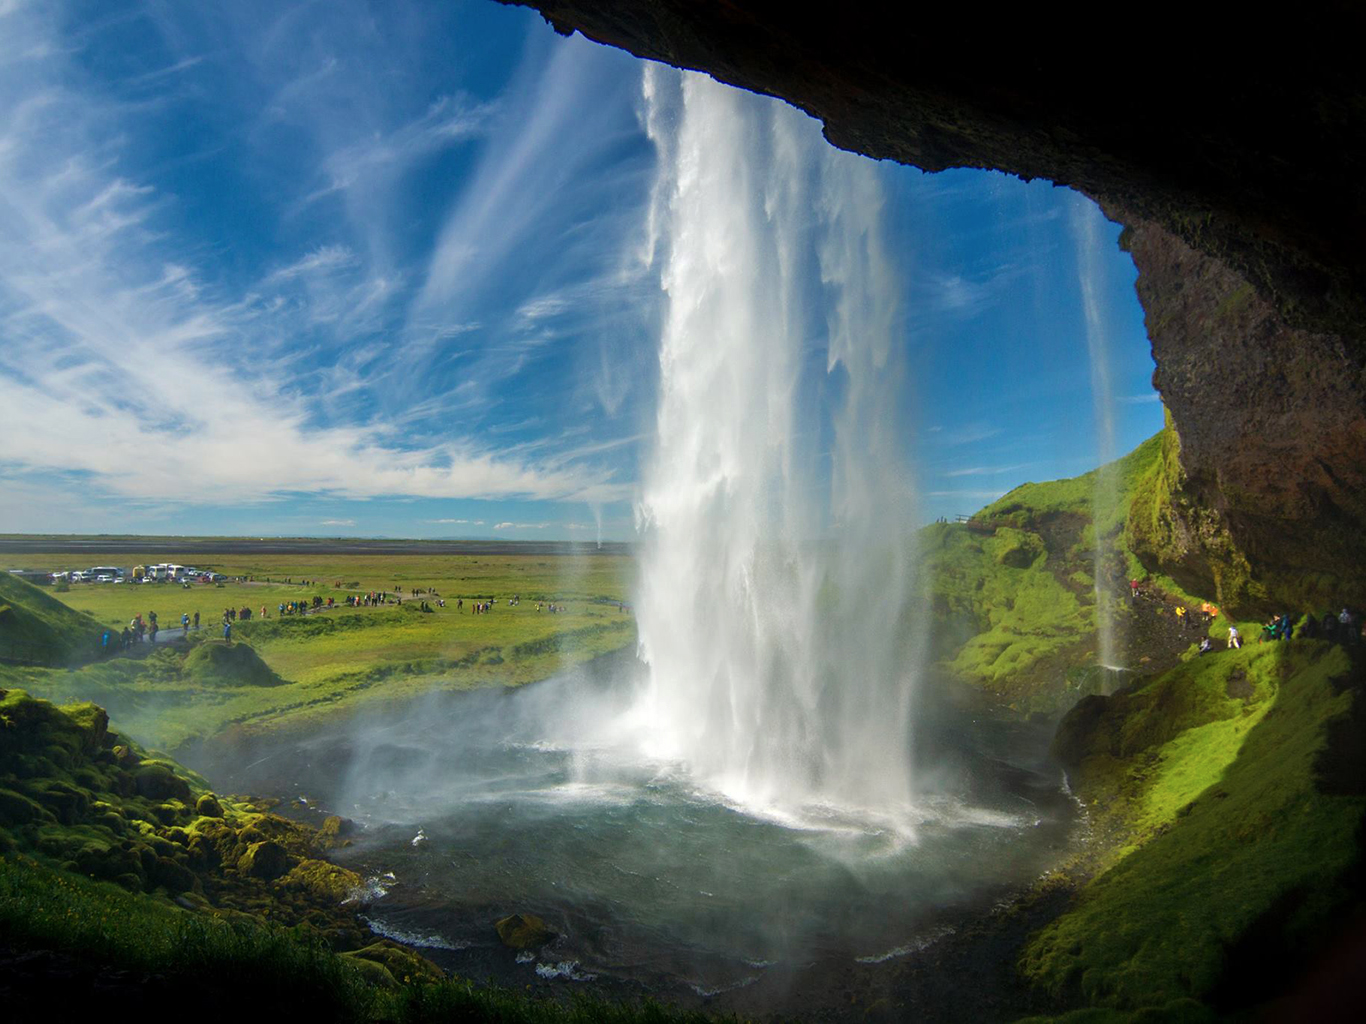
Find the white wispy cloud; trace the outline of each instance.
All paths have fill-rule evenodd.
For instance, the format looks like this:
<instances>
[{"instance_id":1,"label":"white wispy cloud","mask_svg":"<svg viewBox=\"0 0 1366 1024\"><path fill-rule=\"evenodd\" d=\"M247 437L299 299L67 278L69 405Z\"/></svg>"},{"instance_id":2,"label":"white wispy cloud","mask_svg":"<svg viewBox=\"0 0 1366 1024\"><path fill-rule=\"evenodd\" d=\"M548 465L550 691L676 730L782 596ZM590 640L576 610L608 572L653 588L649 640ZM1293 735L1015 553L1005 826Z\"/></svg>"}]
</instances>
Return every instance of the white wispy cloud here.
<instances>
[{"instance_id":1,"label":"white wispy cloud","mask_svg":"<svg viewBox=\"0 0 1366 1024\"><path fill-rule=\"evenodd\" d=\"M985 466L962 468L942 473L942 476L952 478L956 477L998 475L1015 472L1030 467L1036 463L1027 462L998 466Z\"/></svg>"},{"instance_id":2,"label":"white wispy cloud","mask_svg":"<svg viewBox=\"0 0 1366 1024\"><path fill-rule=\"evenodd\" d=\"M977 421L953 426L943 426L931 427L930 431L935 434L934 441L938 445L953 447L971 444L990 439L999 435L1003 432L1002 428L983 421Z\"/></svg>"},{"instance_id":3,"label":"white wispy cloud","mask_svg":"<svg viewBox=\"0 0 1366 1024\"><path fill-rule=\"evenodd\" d=\"M352 519L338 519L334 518L321 520L319 525L326 526L356 526L356 520Z\"/></svg>"},{"instance_id":4,"label":"white wispy cloud","mask_svg":"<svg viewBox=\"0 0 1366 1024\"><path fill-rule=\"evenodd\" d=\"M355 265L357 261L354 253L345 245L329 245L316 248L289 265L280 268L270 273L266 279L266 283L275 283L289 280L304 275Z\"/></svg>"},{"instance_id":5,"label":"white wispy cloud","mask_svg":"<svg viewBox=\"0 0 1366 1024\"><path fill-rule=\"evenodd\" d=\"M992 500L1006 494L1008 489L965 489L937 490L925 492L928 497L957 497L975 499Z\"/></svg>"},{"instance_id":6,"label":"white wispy cloud","mask_svg":"<svg viewBox=\"0 0 1366 1024\"><path fill-rule=\"evenodd\" d=\"M405 445L377 414L365 422L328 424L317 416L321 405L287 373L302 354L281 352L280 337L319 318L319 305L303 291L293 312L271 292L349 269L356 259L346 246L320 246L286 267L266 271L247 295L210 283L196 270L197 251L179 248L163 215L175 201L127 172L126 112L110 101L72 91L59 55L39 73L0 59L0 104L10 112L0 135L0 401L1 466L10 474L24 470L79 472L115 497L186 503L261 501L291 492L347 496L514 497L611 501L627 493L608 473L562 462L552 467L505 455L475 438L455 436L433 444ZM0 58L41 41L45 22L33 17L0 44ZM453 133L454 126L433 116L427 129Z\"/></svg>"},{"instance_id":7,"label":"white wispy cloud","mask_svg":"<svg viewBox=\"0 0 1366 1024\"><path fill-rule=\"evenodd\" d=\"M1116 399L1119 402L1125 404L1140 404L1157 403L1161 401L1161 395L1155 392L1125 396L1121 396Z\"/></svg>"},{"instance_id":8,"label":"white wispy cloud","mask_svg":"<svg viewBox=\"0 0 1366 1024\"><path fill-rule=\"evenodd\" d=\"M539 522L518 522L504 521L494 525L493 530L543 530L553 528L574 531L584 531L596 529L596 525L576 522L543 521Z\"/></svg>"}]
</instances>

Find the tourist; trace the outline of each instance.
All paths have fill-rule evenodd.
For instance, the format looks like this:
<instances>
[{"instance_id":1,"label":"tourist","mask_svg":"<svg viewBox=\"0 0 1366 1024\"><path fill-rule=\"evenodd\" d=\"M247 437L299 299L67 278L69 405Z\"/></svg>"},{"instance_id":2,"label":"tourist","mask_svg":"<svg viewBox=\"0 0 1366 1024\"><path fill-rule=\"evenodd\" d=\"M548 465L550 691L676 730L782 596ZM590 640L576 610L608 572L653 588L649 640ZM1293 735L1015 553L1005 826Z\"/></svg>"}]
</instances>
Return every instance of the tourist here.
<instances>
[{"instance_id":1,"label":"tourist","mask_svg":"<svg viewBox=\"0 0 1366 1024\"><path fill-rule=\"evenodd\" d=\"M1175 608L1174 613L1177 619L1178 627L1183 630L1185 630L1187 609L1183 605L1179 605Z\"/></svg>"},{"instance_id":2,"label":"tourist","mask_svg":"<svg viewBox=\"0 0 1366 1024\"><path fill-rule=\"evenodd\" d=\"M198 630L200 625L200 614L198 610L193 614L193 626L195 630Z\"/></svg>"},{"instance_id":3,"label":"tourist","mask_svg":"<svg viewBox=\"0 0 1366 1024\"><path fill-rule=\"evenodd\" d=\"M188 613L182 613L181 621L182 625L182 632L188 632L190 619Z\"/></svg>"},{"instance_id":4,"label":"tourist","mask_svg":"<svg viewBox=\"0 0 1366 1024\"><path fill-rule=\"evenodd\" d=\"M223 638L227 643L231 643L231 634L232 624L230 620L225 620L223 627Z\"/></svg>"},{"instance_id":5,"label":"tourist","mask_svg":"<svg viewBox=\"0 0 1366 1024\"><path fill-rule=\"evenodd\" d=\"M1241 636L1236 626L1230 625L1228 632L1228 649L1237 649L1241 648L1242 644Z\"/></svg>"},{"instance_id":6,"label":"tourist","mask_svg":"<svg viewBox=\"0 0 1366 1024\"><path fill-rule=\"evenodd\" d=\"M1201 641L1199 645L1198 654L1202 656L1210 652L1212 650L1210 637L1206 636Z\"/></svg>"}]
</instances>

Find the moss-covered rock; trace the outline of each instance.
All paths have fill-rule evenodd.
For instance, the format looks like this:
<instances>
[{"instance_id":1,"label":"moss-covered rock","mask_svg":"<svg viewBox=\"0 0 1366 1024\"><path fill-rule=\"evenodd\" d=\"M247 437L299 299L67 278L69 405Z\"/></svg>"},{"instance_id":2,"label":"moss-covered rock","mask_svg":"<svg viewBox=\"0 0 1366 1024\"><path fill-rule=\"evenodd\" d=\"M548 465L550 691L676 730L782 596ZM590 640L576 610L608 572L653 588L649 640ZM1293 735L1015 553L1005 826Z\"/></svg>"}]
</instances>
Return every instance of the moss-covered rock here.
<instances>
[{"instance_id":1,"label":"moss-covered rock","mask_svg":"<svg viewBox=\"0 0 1366 1024\"><path fill-rule=\"evenodd\" d=\"M285 848L276 842L270 840L250 843L237 862L237 870L245 875L269 881L281 877L289 870L289 856Z\"/></svg>"},{"instance_id":2,"label":"moss-covered rock","mask_svg":"<svg viewBox=\"0 0 1366 1024\"><path fill-rule=\"evenodd\" d=\"M335 864L317 859L303 859L281 879L281 884L288 888L301 890L323 900L339 903L361 887L362 879L354 872Z\"/></svg>"},{"instance_id":3,"label":"moss-covered rock","mask_svg":"<svg viewBox=\"0 0 1366 1024\"><path fill-rule=\"evenodd\" d=\"M369 984L380 988L393 989L398 988L398 983L391 972L383 964L371 959L357 956L353 951L340 954L364 979Z\"/></svg>"},{"instance_id":4,"label":"moss-covered rock","mask_svg":"<svg viewBox=\"0 0 1366 1024\"><path fill-rule=\"evenodd\" d=\"M133 776L136 792L140 796L150 800L162 801L173 798L183 801L190 801L191 793L188 782L163 764L150 762L142 765L134 771Z\"/></svg>"},{"instance_id":5,"label":"moss-covered rock","mask_svg":"<svg viewBox=\"0 0 1366 1024\"><path fill-rule=\"evenodd\" d=\"M367 961L383 965L394 979L404 984L437 982L444 979L445 973L434 963L412 950L387 940L379 940L359 949L343 954L353 961Z\"/></svg>"},{"instance_id":6,"label":"moss-covered rock","mask_svg":"<svg viewBox=\"0 0 1366 1024\"><path fill-rule=\"evenodd\" d=\"M211 793L205 793L200 796L195 804L195 813L201 817L216 818L222 818L224 814L223 807L215 795Z\"/></svg>"},{"instance_id":7,"label":"moss-covered rock","mask_svg":"<svg viewBox=\"0 0 1366 1024\"><path fill-rule=\"evenodd\" d=\"M31 797L7 788L0 788L0 826L11 827L45 819L52 819L54 815Z\"/></svg>"},{"instance_id":8,"label":"moss-covered rock","mask_svg":"<svg viewBox=\"0 0 1366 1024\"><path fill-rule=\"evenodd\" d=\"M513 914L496 922L495 928L501 941L511 949L524 950L539 948L549 942L555 937L555 933L548 928L545 921L536 915L526 914Z\"/></svg>"},{"instance_id":9,"label":"moss-covered rock","mask_svg":"<svg viewBox=\"0 0 1366 1024\"><path fill-rule=\"evenodd\" d=\"M356 830L355 823L340 816L332 815L327 817L319 828L316 843L322 849L329 849L350 844L350 837Z\"/></svg>"}]
</instances>

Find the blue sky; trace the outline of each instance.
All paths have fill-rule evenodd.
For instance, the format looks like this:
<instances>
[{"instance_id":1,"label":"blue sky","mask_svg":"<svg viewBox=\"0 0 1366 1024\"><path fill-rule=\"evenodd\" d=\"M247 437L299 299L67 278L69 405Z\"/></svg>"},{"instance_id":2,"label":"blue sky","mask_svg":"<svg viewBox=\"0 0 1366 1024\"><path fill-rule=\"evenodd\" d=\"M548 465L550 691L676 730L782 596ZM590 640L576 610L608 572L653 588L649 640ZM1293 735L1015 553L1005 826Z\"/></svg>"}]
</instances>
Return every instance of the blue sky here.
<instances>
[{"instance_id":1,"label":"blue sky","mask_svg":"<svg viewBox=\"0 0 1366 1024\"><path fill-rule=\"evenodd\" d=\"M557 36L534 13L478 0L434 3L0 3L0 252L0 531L628 539L654 422L662 296L657 263L644 258L657 155L642 120L642 63L620 52ZM900 282L910 374L906 402L920 519L971 511L1018 483L1075 474L1095 466L1100 450L1079 270L1089 274L1110 361L1117 454L1161 428L1131 263L1094 207L1067 190L976 171L931 175L881 164L886 231Z\"/></svg>"}]
</instances>

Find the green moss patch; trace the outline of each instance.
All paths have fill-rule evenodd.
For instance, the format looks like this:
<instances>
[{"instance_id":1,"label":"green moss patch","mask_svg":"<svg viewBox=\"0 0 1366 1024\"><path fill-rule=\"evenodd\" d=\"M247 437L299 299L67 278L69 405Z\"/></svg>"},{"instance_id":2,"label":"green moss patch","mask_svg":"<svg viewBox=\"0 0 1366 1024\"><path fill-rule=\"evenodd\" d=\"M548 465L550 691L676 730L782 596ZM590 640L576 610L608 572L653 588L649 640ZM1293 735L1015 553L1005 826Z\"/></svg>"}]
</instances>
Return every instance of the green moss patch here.
<instances>
[{"instance_id":1,"label":"green moss patch","mask_svg":"<svg viewBox=\"0 0 1366 1024\"><path fill-rule=\"evenodd\" d=\"M1059 732L1059 748L1072 767L1073 787L1101 825L1118 823L1111 866L1084 888L1075 906L1031 939L1020 962L1025 975L1057 994L1123 1010L1209 996L1232 979L1252 972L1270 941L1285 972L1321 938L1324 922L1355 898L1346 879L1361 861L1357 838L1366 802L1359 789L1322 776L1331 736L1352 710L1358 691L1341 687L1355 672L1342 648L1299 640L1199 659L1127 692L1078 705Z\"/></svg>"},{"instance_id":2,"label":"green moss patch","mask_svg":"<svg viewBox=\"0 0 1366 1024\"><path fill-rule=\"evenodd\" d=\"M1112 592L1126 576L1131 558L1122 530L1135 486L1161 457L1163 436L1158 434L1124 458L1095 471L1069 480L1023 484L979 512L969 524L935 524L921 533L936 622L935 652L941 668L953 678L979 688L1016 712L1059 712L1105 682L1095 671L1098 620L1094 582L1097 574L1095 537L1098 528L1106 558L1099 572ZM1122 618L1126 610L1119 600L1111 615Z\"/></svg>"},{"instance_id":3,"label":"green moss patch","mask_svg":"<svg viewBox=\"0 0 1366 1024\"><path fill-rule=\"evenodd\" d=\"M184 660L183 675L193 683L200 685L276 686L285 682L264 663L252 647L244 643L227 643L220 641L208 641L196 645Z\"/></svg>"},{"instance_id":4,"label":"green moss patch","mask_svg":"<svg viewBox=\"0 0 1366 1024\"><path fill-rule=\"evenodd\" d=\"M0 616L0 660L43 665L62 665L99 655L103 627L91 617L69 607L47 592L7 572L0 572L0 604L5 610Z\"/></svg>"}]
</instances>

